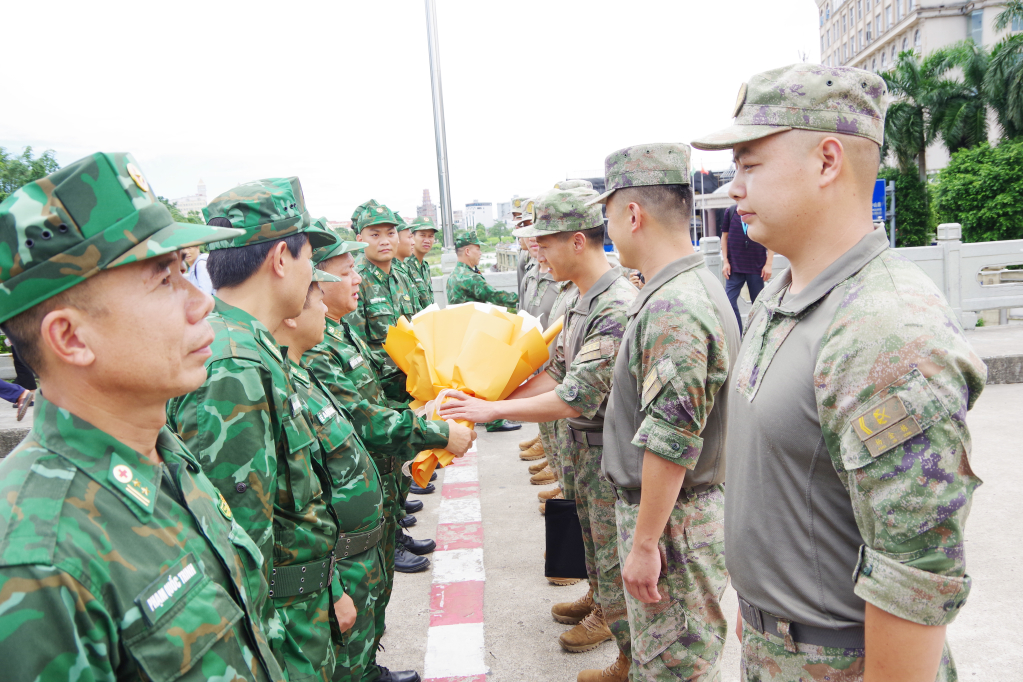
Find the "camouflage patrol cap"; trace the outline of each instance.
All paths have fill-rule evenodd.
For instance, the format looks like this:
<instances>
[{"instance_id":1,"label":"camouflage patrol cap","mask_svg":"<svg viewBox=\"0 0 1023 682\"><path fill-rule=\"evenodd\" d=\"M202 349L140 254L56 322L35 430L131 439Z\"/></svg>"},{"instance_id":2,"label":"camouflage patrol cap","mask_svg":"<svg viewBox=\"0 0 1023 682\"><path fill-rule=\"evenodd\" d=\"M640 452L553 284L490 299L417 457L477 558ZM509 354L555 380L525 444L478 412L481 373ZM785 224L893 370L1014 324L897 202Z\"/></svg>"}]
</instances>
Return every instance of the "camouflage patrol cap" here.
<instances>
[{"instance_id":1,"label":"camouflage patrol cap","mask_svg":"<svg viewBox=\"0 0 1023 682\"><path fill-rule=\"evenodd\" d=\"M311 230L311 220L305 205L301 184L297 177L288 177L257 180L237 186L213 199L202 211L207 223L216 216L230 220L233 227L243 230L243 234L232 239L214 242L209 245L210 250L242 247L277 240L297 233L307 233L311 246L315 248L332 243L336 239L324 230Z\"/></svg>"},{"instance_id":2,"label":"camouflage patrol cap","mask_svg":"<svg viewBox=\"0 0 1023 682\"><path fill-rule=\"evenodd\" d=\"M606 191L591 201L591 204L606 203L608 197L616 190L630 187L658 185L690 185L690 146L680 143L656 143L628 147L614 152L605 158L605 175Z\"/></svg>"},{"instance_id":3,"label":"camouflage patrol cap","mask_svg":"<svg viewBox=\"0 0 1023 682\"><path fill-rule=\"evenodd\" d=\"M534 224L517 229L512 232L514 237L533 237L549 235L558 233L583 231L604 225L603 215L599 206L594 205L594 199L598 196L595 190L583 188L565 190L553 189L537 198L534 208Z\"/></svg>"},{"instance_id":4,"label":"camouflage patrol cap","mask_svg":"<svg viewBox=\"0 0 1023 682\"><path fill-rule=\"evenodd\" d=\"M733 125L692 142L693 147L704 150L729 149L739 144L794 129L857 135L883 145L884 122L889 100L888 90L883 78L867 71L849 67L830 67L801 63L756 74L741 86L733 115L735 121Z\"/></svg>"},{"instance_id":5,"label":"camouflage patrol cap","mask_svg":"<svg viewBox=\"0 0 1023 682\"><path fill-rule=\"evenodd\" d=\"M394 211L393 214L397 220L396 227L396 231L401 232L410 229L410 225L401 217L397 211Z\"/></svg>"},{"instance_id":6,"label":"camouflage patrol cap","mask_svg":"<svg viewBox=\"0 0 1023 682\"><path fill-rule=\"evenodd\" d=\"M335 257L363 250L369 245L365 242L351 241L340 241L333 245L319 248L314 251L312 260L314 264L318 264Z\"/></svg>"},{"instance_id":7,"label":"camouflage patrol cap","mask_svg":"<svg viewBox=\"0 0 1023 682\"><path fill-rule=\"evenodd\" d=\"M593 189L593 185L589 180L583 179L569 179L558 182L554 186L555 189L560 189L564 190L581 188L588 189Z\"/></svg>"},{"instance_id":8,"label":"camouflage patrol cap","mask_svg":"<svg viewBox=\"0 0 1023 682\"><path fill-rule=\"evenodd\" d=\"M419 216L411 222L410 229L414 232L430 230L437 232L438 229L431 218L427 216Z\"/></svg>"},{"instance_id":9,"label":"camouflage patrol cap","mask_svg":"<svg viewBox=\"0 0 1023 682\"><path fill-rule=\"evenodd\" d=\"M0 204L0 323L5 321L105 270L173 252L182 248L232 238L243 233L239 230L195 224L176 223L167 207L160 202L132 156L125 153L96 153L17 190Z\"/></svg>"},{"instance_id":10,"label":"camouflage patrol cap","mask_svg":"<svg viewBox=\"0 0 1023 682\"><path fill-rule=\"evenodd\" d=\"M480 245L477 233L475 229L463 231L456 235L455 234L454 243L456 249L473 244Z\"/></svg>"},{"instance_id":11,"label":"camouflage patrol cap","mask_svg":"<svg viewBox=\"0 0 1023 682\"><path fill-rule=\"evenodd\" d=\"M511 212L514 216L515 215L521 214L523 205L525 202L529 201L529 197L514 197L511 202L512 205Z\"/></svg>"},{"instance_id":12,"label":"camouflage patrol cap","mask_svg":"<svg viewBox=\"0 0 1023 682\"><path fill-rule=\"evenodd\" d=\"M362 208L357 217L353 215L353 229L357 234L369 227L377 225L388 224L397 226L399 223L399 218L386 206L371 200Z\"/></svg>"},{"instance_id":13,"label":"camouflage patrol cap","mask_svg":"<svg viewBox=\"0 0 1023 682\"><path fill-rule=\"evenodd\" d=\"M525 199L522 203L519 216L518 218L513 219L513 226L520 226L527 222L533 222L535 217L535 210L536 198L532 199Z\"/></svg>"}]
</instances>

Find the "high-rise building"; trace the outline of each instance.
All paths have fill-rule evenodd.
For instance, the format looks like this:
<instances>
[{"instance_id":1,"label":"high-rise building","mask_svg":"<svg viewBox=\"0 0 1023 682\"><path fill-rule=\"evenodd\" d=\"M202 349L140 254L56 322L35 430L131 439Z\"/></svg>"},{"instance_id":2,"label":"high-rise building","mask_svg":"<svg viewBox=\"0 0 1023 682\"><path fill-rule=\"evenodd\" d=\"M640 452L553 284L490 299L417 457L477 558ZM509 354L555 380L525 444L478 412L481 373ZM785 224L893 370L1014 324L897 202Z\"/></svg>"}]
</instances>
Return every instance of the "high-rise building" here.
<instances>
[{"instance_id":1,"label":"high-rise building","mask_svg":"<svg viewBox=\"0 0 1023 682\"><path fill-rule=\"evenodd\" d=\"M195 194L173 200L170 202L180 211L186 215L191 211L200 211L208 205L207 194L206 187L204 181L200 178L197 188L197 193Z\"/></svg>"},{"instance_id":2,"label":"high-rise building","mask_svg":"<svg viewBox=\"0 0 1023 682\"><path fill-rule=\"evenodd\" d=\"M429 217L433 221L435 225L439 225L437 213L437 206L432 203L428 189L424 189L423 194L423 204L417 207L417 217Z\"/></svg>"},{"instance_id":3,"label":"high-rise building","mask_svg":"<svg viewBox=\"0 0 1023 682\"><path fill-rule=\"evenodd\" d=\"M970 38L980 45L991 47L1008 33L1023 30L1022 22L1014 22L1006 31L996 32L994 26L996 15L1004 9L1004 0L815 0L819 11L821 50L821 63L825 66L851 66L875 72L890 71L900 51L914 50L922 57L937 49ZM948 155L944 147L934 145L927 150L927 170L937 170L947 165ZM992 135L998 137L997 126L993 126Z\"/></svg>"},{"instance_id":4,"label":"high-rise building","mask_svg":"<svg viewBox=\"0 0 1023 682\"><path fill-rule=\"evenodd\" d=\"M465 215L468 226L473 227L481 223L484 227L492 227L495 221L493 215L493 206L491 202L482 202L475 200L465 205Z\"/></svg>"}]
</instances>

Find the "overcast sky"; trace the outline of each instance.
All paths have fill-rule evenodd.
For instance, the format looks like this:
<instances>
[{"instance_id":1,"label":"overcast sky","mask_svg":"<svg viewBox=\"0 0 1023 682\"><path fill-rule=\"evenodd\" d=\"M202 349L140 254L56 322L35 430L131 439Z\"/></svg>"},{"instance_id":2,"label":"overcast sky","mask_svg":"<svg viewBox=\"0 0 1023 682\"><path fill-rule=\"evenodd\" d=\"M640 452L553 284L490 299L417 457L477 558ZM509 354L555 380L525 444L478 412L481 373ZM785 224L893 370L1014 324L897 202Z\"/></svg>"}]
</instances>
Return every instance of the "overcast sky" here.
<instances>
[{"instance_id":1,"label":"overcast sky","mask_svg":"<svg viewBox=\"0 0 1023 682\"><path fill-rule=\"evenodd\" d=\"M241 182L264 177L299 175L311 213L346 220L356 205L372 197L412 217L426 187L437 202L437 172L423 0L247 2L204 2L9 2L4 9L5 96L0 122L0 145L18 153L24 145L55 150L62 165L98 150L133 152L157 193L172 198L194 193L199 178L205 179L210 198ZM685 141L728 124L739 86L750 74L806 59L819 62L818 12L814 0L629 1L579 0L437 0L453 209L461 209L467 201L508 201L512 195L533 195L579 172L602 174L604 156L620 147L650 142ZM694 167L727 168L730 153L694 152Z\"/></svg>"}]
</instances>

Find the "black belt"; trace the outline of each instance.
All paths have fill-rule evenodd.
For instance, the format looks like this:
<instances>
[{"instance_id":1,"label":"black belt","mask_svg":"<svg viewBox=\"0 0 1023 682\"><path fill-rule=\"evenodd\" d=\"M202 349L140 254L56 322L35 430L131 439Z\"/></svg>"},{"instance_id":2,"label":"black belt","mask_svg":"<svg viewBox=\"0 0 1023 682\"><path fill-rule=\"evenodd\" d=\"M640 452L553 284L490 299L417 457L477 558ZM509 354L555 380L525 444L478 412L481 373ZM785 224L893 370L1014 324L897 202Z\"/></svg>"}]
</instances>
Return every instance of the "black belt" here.
<instances>
[{"instance_id":1,"label":"black belt","mask_svg":"<svg viewBox=\"0 0 1023 682\"><path fill-rule=\"evenodd\" d=\"M334 561L333 555L329 555L323 558L301 564L273 567L270 582L269 597L276 599L283 599L301 595L307 595L328 587L333 575Z\"/></svg>"},{"instance_id":2,"label":"black belt","mask_svg":"<svg viewBox=\"0 0 1023 682\"><path fill-rule=\"evenodd\" d=\"M378 544L383 536L383 524L379 522L376 527L370 530L356 533L344 533L340 534L334 549L334 557L338 560L360 554L367 551Z\"/></svg>"},{"instance_id":3,"label":"black belt","mask_svg":"<svg viewBox=\"0 0 1023 682\"><path fill-rule=\"evenodd\" d=\"M378 470L381 475L392 473L394 470L394 457L392 456L382 458L372 457L373 460L376 465Z\"/></svg>"},{"instance_id":4,"label":"black belt","mask_svg":"<svg viewBox=\"0 0 1023 682\"><path fill-rule=\"evenodd\" d=\"M570 435L574 441L585 445L589 447L596 446L603 446L603 436L602 431L588 431L578 430L569 426Z\"/></svg>"},{"instance_id":5,"label":"black belt","mask_svg":"<svg viewBox=\"0 0 1023 682\"><path fill-rule=\"evenodd\" d=\"M848 649L863 649L865 645L864 626L839 629L823 628L786 621L763 611L739 596L739 606L743 620L760 633L767 632L784 639L785 635L778 628L779 619L788 625L788 633L791 637L792 641L812 645Z\"/></svg>"},{"instance_id":6,"label":"black belt","mask_svg":"<svg viewBox=\"0 0 1023 682\"><path fill-rule=\"evenodd\" d=\"M618 486L612 485L612 489L616 498L629 504L636 505L640 504L641 496L641 488L623 488ZM679 495L680 499L690 500L712 488L716 487L716 484L703 484L695 486L681 488Z\"/></svg>"}]
</instances>

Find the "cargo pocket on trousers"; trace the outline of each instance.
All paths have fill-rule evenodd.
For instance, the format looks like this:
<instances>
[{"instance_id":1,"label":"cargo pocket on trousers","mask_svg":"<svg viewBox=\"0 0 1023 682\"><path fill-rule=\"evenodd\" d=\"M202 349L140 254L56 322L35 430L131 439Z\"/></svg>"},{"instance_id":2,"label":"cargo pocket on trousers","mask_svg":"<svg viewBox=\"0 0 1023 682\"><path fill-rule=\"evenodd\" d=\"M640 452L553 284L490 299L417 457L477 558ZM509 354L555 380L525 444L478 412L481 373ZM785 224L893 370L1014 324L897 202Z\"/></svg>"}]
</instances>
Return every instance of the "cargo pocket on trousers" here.
<instances>
[{"instance_id":1,"label":"cargo pocket on trousers","mask_svg":"<svg viewBox=\"0 0 1023 682\"><path fill-rule=\"evenodd\" d=\"M657 615L633 641L632 651L634 659L641 665L647 665L684 636L688 631L687 617L679 602L674 602L669 608Z\"/></svg>"},{"instance_id":2,"label":"cargo pocket on trousers","mask_svg":"<svg viewBox=\"0 0 1023 682\"><path fill-rule=\"evenodd\" d=\"M618 552L618 547L617 542L608 542L597 548L595 553L598 571L603 574L615 569L620 563L620 558Z\"/></svg>"}]
</instances>

